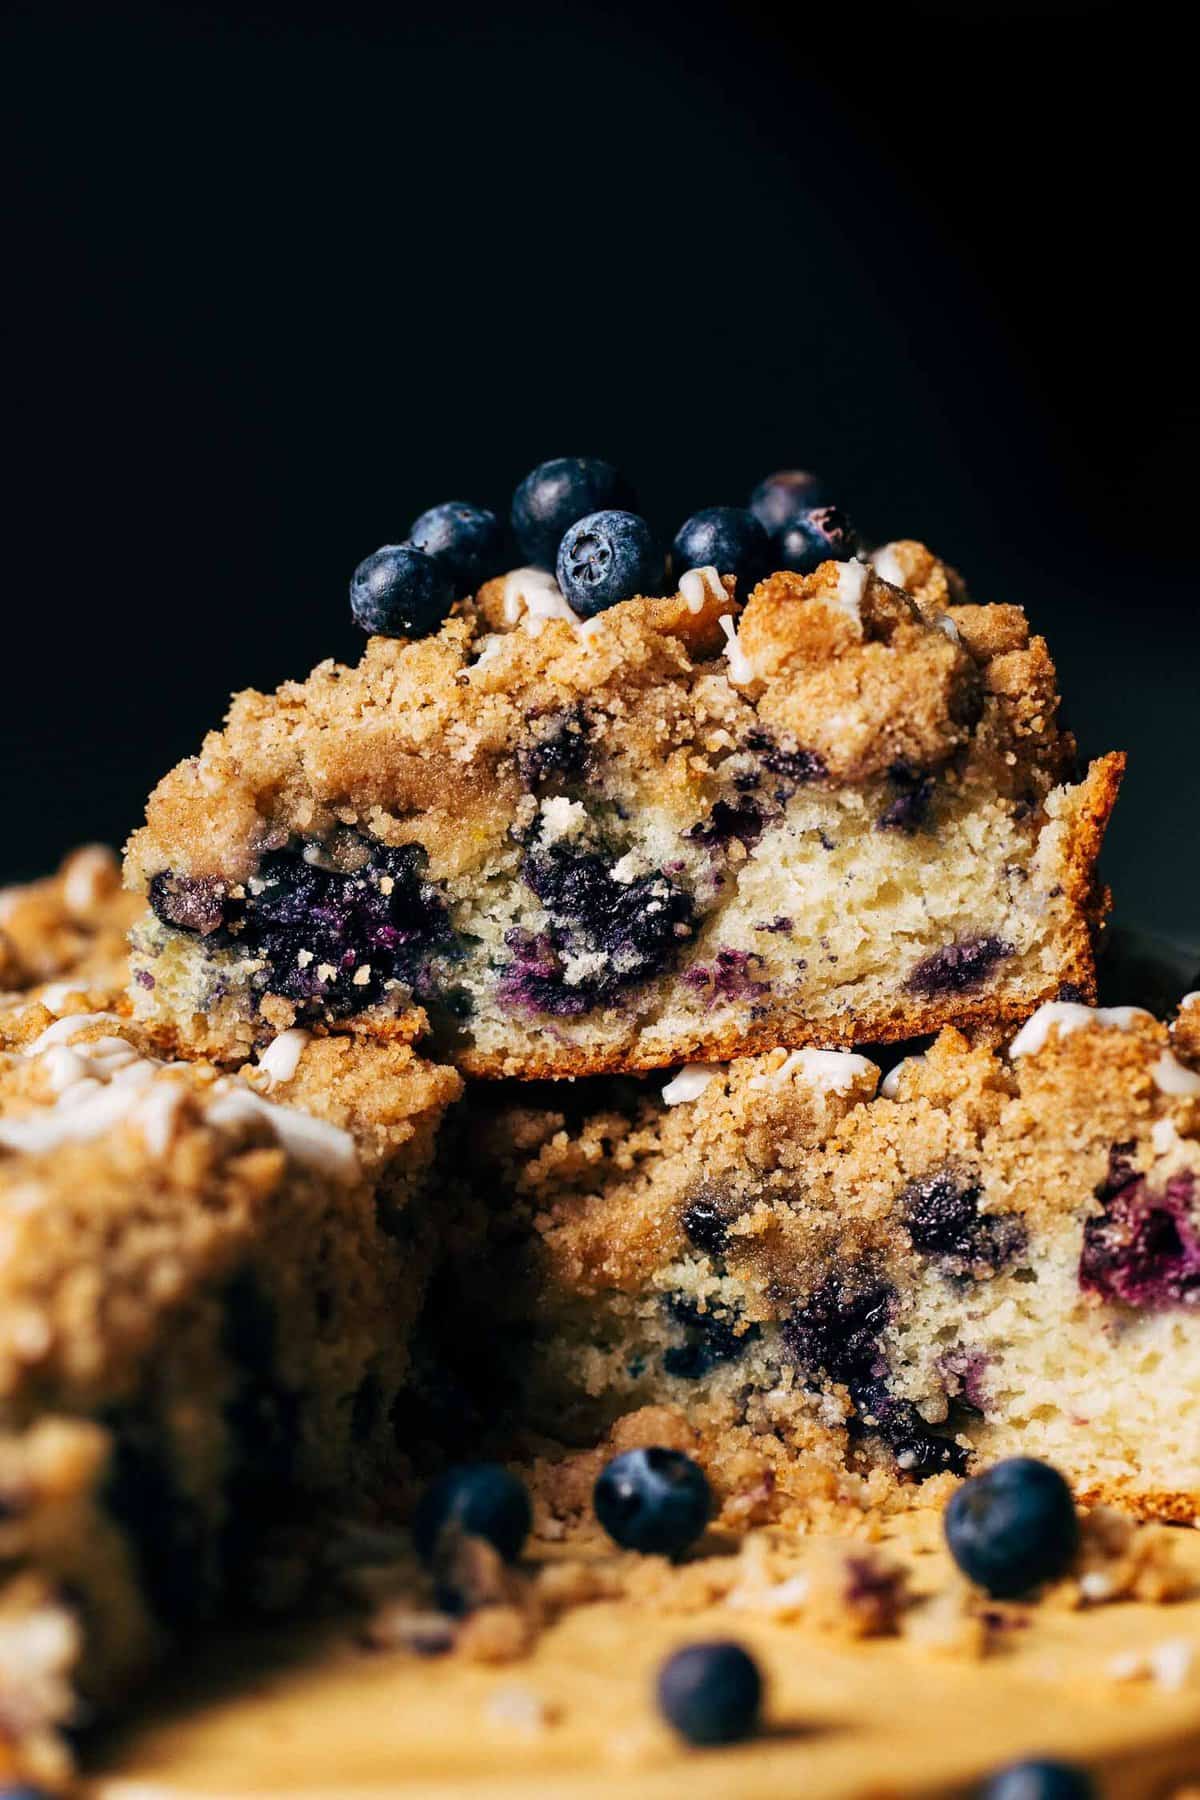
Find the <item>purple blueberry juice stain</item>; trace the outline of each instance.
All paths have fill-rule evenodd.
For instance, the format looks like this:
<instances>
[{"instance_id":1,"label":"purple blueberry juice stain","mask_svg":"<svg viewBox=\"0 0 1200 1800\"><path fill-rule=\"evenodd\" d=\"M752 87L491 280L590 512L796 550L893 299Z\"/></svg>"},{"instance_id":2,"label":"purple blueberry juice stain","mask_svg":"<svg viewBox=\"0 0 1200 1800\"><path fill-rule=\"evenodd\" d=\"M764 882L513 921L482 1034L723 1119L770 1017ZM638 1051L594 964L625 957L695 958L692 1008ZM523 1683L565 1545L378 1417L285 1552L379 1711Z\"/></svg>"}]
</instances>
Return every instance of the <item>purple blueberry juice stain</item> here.
<instances>
[{"instance_id":1,"label":"purple blueberry juice stain","mask_svg":"<svg viewBox=\"0 0 1200 1800\"><path fill-rule=\"evenodd\" d=\"M822 1374L846 1386L854 1407L858 1428L879 1435L891 1449L901 1470L920 1479L941 1471L963 1472L967 1453L959 1444L931 1430L911 1402L893 1395L888 1388L888 1367L879 1342L894 1309L896 1294L890 1286L870 1279L864 1270L863 1284L856 1289L837 1275L829 1276L782 1325L781 1333L785 1346L800 1366L812 1375Z\"/></svg>"},{"instance_id":2,"label":"purple blueberry juice stain","mask_svg":"<svg viewBox=\"0 0 1200 1800\"><path fill-rule=\"evenodd\" d=\"M682 977L683 983L704 997L710 1007L736 1000L753 999L770 993L770 984L757 978L755 968L761 965L761 958L754 954L726 948L718 950L711 965L694 966L685 971Z\"/></svg>"},{"instance_id":3,"label":"purple blueberry juice stain","mask_svg":"<svg viewBox=\"0 0 1200 1800\"><path fill-rule=\"evenodd\" d=\"M667 1347L662 1357L662 1367L667 1374L689 1380L698 1380L716 1367L739 1358L759 1334L758 1326L750 1325L738 1330L736 1321L723 1312L703 1311L689 1298L681 1295L669 1298L666 1303L668 1313L680 1332L681 1342Z\"/></svg>"},{"instance_id":4,"label":"purple blueberry juice stain","mask_svg":"<svg viewBox=\"0 0 1200 1800\"><path fill-rule=\"evenodd\" d=\"M959 1346L946 1352L938 1359L936 1367L949 1397L959 1398L974 1410L986 1417L988 1399L986 1380L990 1359L984 1352Z\"/></svg>"},{"instance_id":5,"label":"purple blueberry juice stain","mask_svg":"<svg viewBox=\"0 0 1200 1800\"><path fill-rule=\"evenodd\" d=\"M905 982L908 991L931 999L969 992L983 985L998 963L1015 953L1013 945L995 935L958 940L922 959L910 972Z\"/></svg>"},{"instance_id":6,"label":"purple blueberry juice stain","mask_svg":"<svg viewBox=\"0 0 1200 1800\"><path fill-rule=\"evenodd\" d=\"M518 747L516 755L519 774L525 787L531 790L556 779L564 780L585 774L589 751L589 725L583 708L575 707L548 714L532 722L532 733L529 741Z\"/></svg>"},{"instance_id":7,"label":"purple blueberry juice stain","mask_svg":"<svg viewBox=\"0 0 1200 1800\"><path fill-rule=\"evenodd\" d=\"M939 1263L948 1275L989 1275L1010 1264L1026 1246L1026 1233L1022 1222L1012 1214L994 1214L981 1211L982 1187L978 1182L951 1169L937 1169L909 1184L899 1197L898 1209L915 1251Z\"/></svg>"},{"instance_id":8,"label":"purple blueberry juice stain","mask_svg":"<svg viewBox=\"0 0 1200 1800\"><path fill-rule=\"evenodd\" d=\"M231 947L263 964L251 978L255 990L293 1000L301 1017L347 1017L379 1002L389 979L416 990L428 984L430 959L455 955L456 947L443 900L435 887L422 877L424 853L417 845L392 848L374 842L360 868L351 873L319 867L296 850L275 851L265 857L242 898L233 899L224 882L199 882L166 874L151 882L150 903L161 920L177 929L199 934L219 948Z\"/></svg>"},{"instance_id":9,"label":"purple blueberry juice stain","mask_svg":"<svg viewBox=\"0 0 1200 1800\"><path fill-rule=\"evenodd\" d=\"M693 1246L710 1255L718 1256L726 1247L729 1224L733 1215L731 1197L726 1190L708 1183L690 1196L681 1213L681 1222L685 1235Z\"/></svg>"},{"instance_id":10,"label":"purple blueberry juice stain","mask_svg":"<svg viewBox=\"0 0 1200 1800\"><path fill-rule=\"evenodd\" d=\"M510 932L505 940L513 959L500 976L499 994L513 1008L570 1017L616 1000L625 991L672 968L682 944L695 928L695 903L687 891L661 871L625 883L614 878L613 861L599 851L574 851L557 844L528 851L522 863L522 877L549 914L547 928L536 934ZM569 962L585 958L596 965L574 980L568 977Z\"/></svg>"},{"instance_id":11,"label":"purple blueberry juice stain","mask_svg":"<svg viewBox=\"0 0 1200 1800\"><path fill-rule=\"evenodd\" d=\"M759 729L750 733L746 740L746 747L756 754L767 770L795 786L803 785L824 778L828 772L826 763L818 752L796 747L781 745L765 731Z\"/></svg>"},{"instance_id":12,"label":"purple blueberry juice stain","mask_svg":"<svg viewBox=\"0 0 1200 1800\"><path fill-rule=\"evenodd\" d=\"M765 823L763 809L755 799L743 796L734 801L719 799L715 802L707 818L690 828L684 835L690 840L710 848L722 849L735 840L748 849L756 843L762 832Z\"/></svg>"},{"instance_id":13,"label":"purple blueberry juice stain","mask_svg":"<svg viewBox=\"0 0 1200 1800\"><path fill-rule=\"evenodd\" d=\"M877 829L896 831L911 837L926 825L935 784L933 777L904 763L896 763L888 770L888 779L896 793L877 820Z\"/></svg>"},{"instance_id":14,"label":"purple blueberry juice stain","mask_svg":"<svg viewBox=\"0 0 1200 1800\"><path fill-rule=\"evenodd\" d=\"M1113 1147L1108 1175L1096 1192L1102 1211L1084 1223L1079 1275L1083 1290L1143 1311L1200 1306L1200 1211L1194 1175L1186 1170L1171 1176L1157 1190L1129 1164L1127 1145Z\"/></svg>"},{"instance_id":15,"label":"purple blueberry juice stain","mask_svg":"<svg viewBox=\"0 0 1200 1800\"><path fill-rule=\"evenodd\" d=\"M238 903L230 900L228 884L216 878L195 878L164 871L153 876L149 885L149 899L152 908L161 921L187 933L209 936L225 927L237 913Z\"/></svg>"}]
</instances>

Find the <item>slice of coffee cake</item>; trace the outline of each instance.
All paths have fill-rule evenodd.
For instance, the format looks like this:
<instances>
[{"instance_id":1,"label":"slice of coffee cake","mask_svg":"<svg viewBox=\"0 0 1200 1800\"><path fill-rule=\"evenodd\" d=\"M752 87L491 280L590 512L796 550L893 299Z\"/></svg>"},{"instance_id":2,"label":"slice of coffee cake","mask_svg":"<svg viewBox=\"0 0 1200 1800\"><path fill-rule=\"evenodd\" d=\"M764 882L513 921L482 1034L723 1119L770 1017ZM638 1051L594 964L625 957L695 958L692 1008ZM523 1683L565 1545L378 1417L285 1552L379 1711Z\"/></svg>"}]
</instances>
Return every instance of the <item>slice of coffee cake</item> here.
<instances>
[{"instance_id":1,"label":"slice of coffee cake","mask_svg":"<svg viewBox=\"0 0 1200 1800\"><path fill-rule=\"evenodd\" d=\"M887 1496L897 1485L1019 1452L1048 1459L1069 1474L1081 1494L1145 1513L1190 1520L1200 1507L1200 999L1183 1011L1173 1052L1166 1029L1138 1010L1046 1005L1002 1054L949 1031L884 1077L868 1057L807 1048L681 1072L661 1092L633 1082L551 1091L476 1091L472 1131L480 1253L460 1256L442 1285L443 1343L467 1385L487 1376L480 1417L504 1413L549 1436L587 1447L616 1422L617 1440L696 1447L735 1516L749 1494L767 1513L837 1495Z\"/></svg>"},{"instance_id":2,"label":"slice of coffee cake","mask_svg":"<svg viewBox=\"0 0 1200 1800\"><path fill-rule=\"evenodd\" d=\"M474 1075L530 1077L652 1067L786 1044L892 1041L947 1025L1015 1025L1049 997L1094 998L1090 932L1102 907L1093 865L1122 770L1115 754L1074 780L1072 740L1058 727L1055 669L1018 607L966 605L950 573L918 544L894 544L875 557L769 576L739 609L732 578L689 569L669 597L625 599L586 621L573 613L548 573L527 569L488 583L419 641L373 637L357 668L322 663L306 681L236 698L226 726L158 785L126 866L151 906L134 939L138 1012L187 1048L229 1059L295 1024L412 1038L430 1029L437 1052Z\"/></svg>"},{"instance_id":3,"label":"slice of coffee cake","mask_svg":"<svg viewBox=\"0 0 1200 1800\"><path fill-rule=\"evenodd\" d=\"M258 1546L302 1494L312 1503L365 1499L397 1479L398 1453L391 1412L408 1373L408 1334L421 1302L432 1251L432 1216L420 1197L441 1113L460 1089L455 1073L421 1062L407 1047L289 1033L240 1074L162 1060L157 1045L116 1011L80 1012L80 999L45 989L0 1011L0 1732L36 1746L118 1698L178 1631L225 1606Z\"/></svg>"}]
</instances>

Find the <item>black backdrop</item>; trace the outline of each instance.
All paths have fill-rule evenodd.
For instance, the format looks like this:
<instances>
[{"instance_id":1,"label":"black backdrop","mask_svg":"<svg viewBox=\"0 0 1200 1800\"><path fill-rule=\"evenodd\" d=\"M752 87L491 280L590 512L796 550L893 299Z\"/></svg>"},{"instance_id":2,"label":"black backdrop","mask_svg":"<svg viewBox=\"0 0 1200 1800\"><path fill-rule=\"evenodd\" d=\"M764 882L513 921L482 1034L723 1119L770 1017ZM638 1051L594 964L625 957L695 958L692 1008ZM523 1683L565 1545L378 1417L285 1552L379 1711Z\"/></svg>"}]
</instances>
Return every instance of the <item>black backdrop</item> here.
<instances>
[{"instance_id":1,"label":"black backdrop","mask_svg":"<svg viewBox=\"0 0 1200 1800\"><path fill-rule=\"evenodd\" d=\"M230 689L302 673L321 655L355 653L344 588L354 562L442 497L503 503L519 474L546 455L595 450L622 464L666 530L696 506L740 498L757 474L785 462L822 468L872 535L919 534L964 569L978 598L1022 599L1051 639L1084 747L1128 746L1135 758L1107 863L1127 918L1200 940L1195 770L1200 633L1195 596L1191 238L1185 160L1193 76L1164 9L1021 3L765 6L701 0L689 8L516 0L503 8L212 4L63 6L46 0L9 11L0 50L11 198L2 304L13 317L5 384L9 444L1 759L8 831L0 875L33 874L81 836L121 840L153 779L218 719Z\"/></svg>"}]
</instances>

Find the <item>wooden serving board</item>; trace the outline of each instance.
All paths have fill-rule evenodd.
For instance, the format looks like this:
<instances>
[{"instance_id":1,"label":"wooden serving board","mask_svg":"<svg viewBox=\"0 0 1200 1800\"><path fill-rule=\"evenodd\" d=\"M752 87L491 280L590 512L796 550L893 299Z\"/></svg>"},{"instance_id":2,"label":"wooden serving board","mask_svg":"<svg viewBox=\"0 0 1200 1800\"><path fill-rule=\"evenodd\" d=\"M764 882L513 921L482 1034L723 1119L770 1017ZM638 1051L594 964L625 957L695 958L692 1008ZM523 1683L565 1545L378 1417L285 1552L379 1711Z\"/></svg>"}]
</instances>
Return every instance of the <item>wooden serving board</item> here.
<instances>
[{"instance_id":1,"label":"wooden serving board","mask_svg":"<svg viewBox=\"0 0 1200 1800\"><path fill-rule=\"evenodd\" d=\"M297 1800L474 1800L613 1800L614 1795L660 1800L776 1800L967 1793L989 1770L1018 1757L1048 1752L1084 1763L1099 1777L1105 1800L1168 1795L1200 1780L1200 1597L1163 1605L1122 1602L1076 1611L1034 1606L983 1660L934 1653L898 1637L849 1642L721 1606L681 1618L614 1600L577 1608L544 1634L529 1658L499 1667L360 1648L350 1624L329 1623L303 1634L278 1628L211 1644L166 1684L140 1722L104 1743L89 1775L90 1800L248 1800L252 1796L295 1796ZM757 1652L770 1681L765 1730L744 1747L694 1752L678 1744L659 1721L652 1700L653 1674L662 1656L683 1643L710 1636L736 1637ZM1177 1670L1194 1648L1194 1665L1175 1692L1154 1679L1117 1681L1114 1658L1184 1646L1170 1659ZM945 1580L943 1553L926 1538L917 1554L918 1588ZM1200 1584L1200 1533L1179 1532L1179 1550Z\"/></svg>"}]
</instances>

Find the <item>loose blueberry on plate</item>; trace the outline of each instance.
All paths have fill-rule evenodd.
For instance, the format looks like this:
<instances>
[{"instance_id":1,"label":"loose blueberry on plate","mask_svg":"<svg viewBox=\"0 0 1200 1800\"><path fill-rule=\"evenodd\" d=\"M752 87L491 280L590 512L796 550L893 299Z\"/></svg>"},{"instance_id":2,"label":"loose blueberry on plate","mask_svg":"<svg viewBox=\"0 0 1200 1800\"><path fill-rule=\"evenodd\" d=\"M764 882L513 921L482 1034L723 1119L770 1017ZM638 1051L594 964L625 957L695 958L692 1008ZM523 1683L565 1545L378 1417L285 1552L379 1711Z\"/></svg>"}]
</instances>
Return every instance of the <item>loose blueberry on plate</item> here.
<instances>
[{"instance_id":1,"label":"loose blueberry on plate","mask_svg":"<svg viewBox=\"0 0 1200 1800\"><path fill-rule=\"evenodd\" d=\"M607 1464L594 1484L593 1505L600 1524L620 1547L647 1553L678 1557L703 1533L711 1512L711 1490L702 1469L681 1451L652 1446L623 1453Z\"/></svg>"},{"instance_id":2,"label":"loose blueberry on plate","mask_svg":"<svg viewBox=\"0 0 1200 1800\"><path fill-rule=\"evenodd\" d=\"M606 509L581 518L566 531L557 553L557 576L559 587L576 613L589 617L640 593L653 593L662 583L663 561L646 520L631 512Z\"/></svg>"},{"instance_id":3,"label":"loose blueberry on plate","mask_svg":"<svg viewBox=\"0 0 1200 1800\"><path fill-rule=\"evenodd\" d=\"M828 503L829 495L826 484L820 477L804 470L782 470L769 475L755 487L749 501L749 508L769 535L776 535L799 513Z\"/></svg>"},{"instance_id":4,"label":"loose blueberry on plate","mask_svg":"<svg viewBox=\"0 0 1200 1800\"><path fill-rule=\"evenodd\" d=\"M455 597L455 584L448 569L440 560L407 543L384 546L363 561L355 571L350 587L351 609L355 621L368 633L393 637L421 638L435 632L444 620Z\"/></svg>"},{"instance_id":5,"label":"loose blueberry on plate","mask_svg":"<svg viewBox=\"0 0 1200 1800\"><path fill-rule=\"evenodd\" d=\"M1012 1598L1066 1574L1079 1543L1079 1526L1071 1491L1057 1470L1034 1458L1014 1457L965 1482L949 1501L943 1518L948 1549L961 1571L995 1598Z\"/></svg>"},{"instance_id":6,"label":"loose blueberry on plate","mask_svg":"<svg viewBox=\"0 0 1200 1800\"><path fill-rule=\"evenodd\" d=\"M427 509L413 524L408 538L412 545L439 560L451 575L457 594L471 593L502 569L504 557L503 533L497 516L489 510L461 501L452 501Z\"/></svg>"},{"instance_id":7,"label":"loose blueberry on plate","mask_svg":"<svg viewBox=\"0 0 1200 1800\"><path fill-rule=\"evenodd\" d=\"M859 537L845 514L837 506L827 505L813 508L795 515L772 539L773 561L777 567L805 574L810 573L826 560L848 560L860 547Z\"/></svg>"},{"instance_id":8,"label":"loose blueberry on plate","mask_svg":"<svg viewBox=\"0 0 1200 1800\"><path fill-rule=\"evenodd\" d=\"M533 1522L528 1494L522 1482L499 1464L475 1463L449 1469L424 1492L414 1512L412 1524L413 1541L419 1555L428 1563L433 1557L442 1533L448 1527L456 1527L461 1533L486 1539L507 1562L517 1558Z\"/></svg>"},{"instance_id":9,"label":"loose blueberry on plate","mask_svg":"<svg viewBox=\"0 0 1200 1800\"><path fill-rule=\"evenodd\" d=\"M531 565L553 569L561 540L570 527L587 515L604 510L630 508L636 503L631 487L610 463L595 457L562 457L543 462L527 475L514 492L511 510L512 530L523 559Z\"/></svg>"},{"instance_id":10,"label":"loose blueberry on plate","mask_svg":"<svg viewBox=\"0 0 1200 1800\"><path fill-rule=\"evenodd\" d=\"M708 507L694 514L680 528L673 543L673 567L676 580L687 569L714 566L720 574L736 575L740 594L744 595L768 570L769 544L766 533L756 517L748 509L735 507Z\"/></svg>"},{"instance_id":11,"label":"loose blueberry on plate","mask_svg":"<svg viewBox=\"0 0 1200 1800\"><path fill-rule=\"evenodd\" d=\"M686 1741L695 1746L709 1746L736 1742L750 1736L758 1724L762 1698L762 1677L756 1662L740 1645L730 1640L692 1644L671 1655L660 1667L655 1688L661 1713Z\"/></svg>"},{"instance_id":12,"label":"loose blueberry on plate","mask_svg":"<svg viewBox=\"0 0 1200 1800\"><path fill-rule=\"evenodd\" d=\"M1038 1759L1009 1765L995 1772L980 1789L980 1800L1091 1800L1097 1789L1086 1771L1074 1765L1052 1759Z\"/></svg>"}]
</instances>

